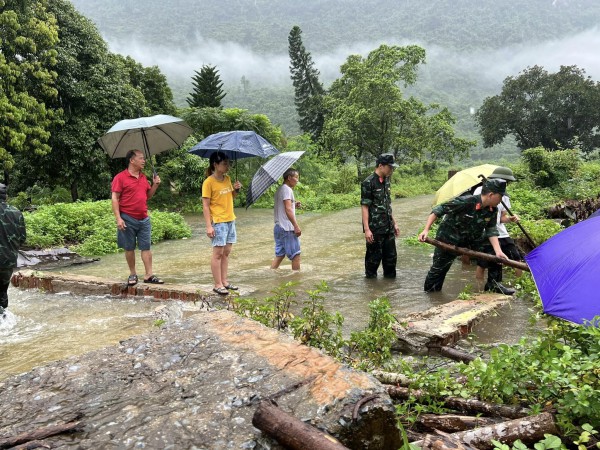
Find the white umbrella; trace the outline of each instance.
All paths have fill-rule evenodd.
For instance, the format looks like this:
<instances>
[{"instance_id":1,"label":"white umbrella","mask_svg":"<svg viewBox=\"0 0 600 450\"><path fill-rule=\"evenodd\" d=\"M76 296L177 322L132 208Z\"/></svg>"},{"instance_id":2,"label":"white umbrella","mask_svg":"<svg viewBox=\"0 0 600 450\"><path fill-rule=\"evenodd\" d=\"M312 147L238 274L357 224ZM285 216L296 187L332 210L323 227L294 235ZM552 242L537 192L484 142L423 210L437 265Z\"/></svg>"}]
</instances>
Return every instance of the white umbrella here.
<instances>
[{"instance_id":1,"label":"white umbrella","mask_svg":"<svg viewBox=\"0 0 600 450\"><path fill-rule=\"evenodd\" d=\"M111 158L122 158L131 150L141 150L148 159L152 156L167 150L179 147L194 130L182 119L168 115L155 115L155 116L121 120L111 127L102 137L98 139L98 143Z\"/></svg>"}]
</instances>

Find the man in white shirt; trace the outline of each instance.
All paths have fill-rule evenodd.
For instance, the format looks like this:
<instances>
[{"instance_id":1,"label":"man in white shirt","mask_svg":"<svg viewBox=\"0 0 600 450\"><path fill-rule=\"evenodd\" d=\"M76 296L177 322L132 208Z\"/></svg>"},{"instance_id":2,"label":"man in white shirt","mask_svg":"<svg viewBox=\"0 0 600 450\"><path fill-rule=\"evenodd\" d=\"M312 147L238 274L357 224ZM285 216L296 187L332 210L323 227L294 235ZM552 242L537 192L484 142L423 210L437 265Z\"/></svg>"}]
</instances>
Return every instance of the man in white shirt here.
<instances>
[{"instance_id":1,"label":"man in white shirt","mask_svg":"<svg viewBox=\"0 0 600 450\"><path fill-rule=\"evenodd\" d=\"M503 195L501 203L497 206L498 210L497 227L499 233L498 237L499 243L503 253L508 256L510 260L521 261L522 257L514 241L510 236L506 228L505 223L510 222L517 222L519 219L517 215L509 216L505 206L510 209L511 207L509 195ZM509 182L516 181L513 173L511 169L506 167L497 167L487 179L501 179ZM485 261L478 261L476 272L476 278L481 285L483 285L484 273L486 266ZM482 186L476 188L473 194L481 194ZM523 270L515 269L515 276L521 276Z\"/></svg>"},{"instance_id":2,"label":"man in white shirt","mask_svg":"<svg viewBox=\"0 0 600 450\"><path fill-rule=\"evenodd\" d=\"M295 209L300 204L295 199L293 191L299 180L299 173L295 168L289 168L283 175L283 183L278 189L275 194L274 201L274 222L275 257L271 266L272 269L278 269L285 256L292 261L292 270L300 270L300 242L301 230L296 220Z\"/></svg>"}]
</instances>

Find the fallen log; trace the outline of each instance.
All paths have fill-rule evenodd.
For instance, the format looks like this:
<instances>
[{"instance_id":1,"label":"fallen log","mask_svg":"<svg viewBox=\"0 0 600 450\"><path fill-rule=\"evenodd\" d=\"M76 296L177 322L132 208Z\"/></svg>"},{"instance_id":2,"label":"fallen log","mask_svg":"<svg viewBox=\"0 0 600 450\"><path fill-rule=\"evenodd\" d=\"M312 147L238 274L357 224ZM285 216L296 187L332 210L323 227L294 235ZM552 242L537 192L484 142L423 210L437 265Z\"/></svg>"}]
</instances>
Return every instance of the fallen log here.
<instances>
[{"instance_id":1,"label":"fallen log","mask_svg":"<svg viewBox=\"0 0 600 450\"><path fill-rule=\"evenodd\" d=\"M497 257L497 256L475 251L467 248L459 247L455 245L442 242L432 238L426 237L424 241L443 250L455 253L461 255L466 255L475 258L502 264L518 269L530 271L529 266L525 263Z\"/></svg>"},{"instance_id":2,"label":"fallen log","mask_svg":"<svg viewBox=\"0 0 600 450\"><path fill-rule=\"evenodd\" d=\"M446 450L450 449L455 450L480 450L462 442L451 435L440 432L440 434L434 435L427 434L422 441L419 441L411 444L417 445L423 449L440 450Z\"/></svg>"},{"instance_id":3,"label":"fallen log","mask_svg":"<svg viewBox=\"0 0 600 450\"><path fill-rule=\"evenodd\" d=\"M466 399L454 397L446 397L440 399L444 406L448 408L466 413L480 413L496 417L502 417L512 419L516 419L526 417L530 411L526 408L494 404L472 399ZM391 398L398 400L407 400L411 396L418 399L424 395L422 391L418 390L413 390L403 387L385 385L386 389Z\"/></svg>"},{"instance_id":4,"label":"fallen log","mask_svg":"<svg viewBox=\"0 0 600 450\"><path fill-rule=\"evenodd\" d=\"M0 438L0 449L4 449L13 447L33 441L37 441L42 440L48 437L67 432L75 432L81 430L82 426L81 422L77 421L40 428L29 432L25 432L15 436L6 438Z\"/></svg>"},{"instance_id":5,"label":"fallen log","mask_svg":"<svg viewBox=\"0 0 600 450\"><path fill-rule=\"evenodd\" d=\"M423 414L418 417L417 422L422 426L430 430L439 430L450 433L453 433L498 423L501 419L495 418L470 416L451 414L437 415L439 414Z\"/></svg>"},{"instance_id":6,"label":"fallen log","mask_svg":"<svg viewBox=\"0 0 600 450\"><path fill-rule=\"evenodd\" d=\"M468 363L476 359L476 356L454 348L453 347L445 346L438 347L430 346L430 351L435 350L439 351L440 355L447 357L453 360L461 362Z\"/></svg>"},{"instance_id":7,"label":"fallen log","mask_svg":"<svg viewBox=\"0 0 600 450\"><path fill-rule=\"evenodd\" d=\"M284 411L271 402L267 401L261 401L258 406L253 416L252 424L257 428L271 436L281 444L292 450L349 450L332 436L300 420Z\"/></svg>"},{"instance_id":8,"label":"fallen log","mask_svg":"<svg viewBox=\"0 0 600 450\"><path fill-rule=\"evenodd\" d=\"M558 429L552 414L546 412L537 415L526 417L466 431L455 433L448 435L460 442L478 449L483 450L493 449L494 446L491 441L494 440L510 445L519 439L526 444L536 442L544 438L544 434L558 434ZM433 447L437 450L449 450L456 449L456 446L448 445L437 445ZM425 439L422 441L418 441L411 443L418 446L423 446Z\"/></svg>"}]
</instances>

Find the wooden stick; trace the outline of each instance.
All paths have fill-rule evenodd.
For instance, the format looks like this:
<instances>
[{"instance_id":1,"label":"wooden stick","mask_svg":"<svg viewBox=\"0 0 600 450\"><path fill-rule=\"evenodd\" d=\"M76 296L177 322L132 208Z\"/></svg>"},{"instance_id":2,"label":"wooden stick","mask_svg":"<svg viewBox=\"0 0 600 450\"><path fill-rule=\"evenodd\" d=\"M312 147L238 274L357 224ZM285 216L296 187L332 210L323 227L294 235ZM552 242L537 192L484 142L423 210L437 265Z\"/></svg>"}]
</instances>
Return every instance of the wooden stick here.
<instances>
[{"instance_id":1,"label":"wooden stick","mask_svg":"<svg viewBox=\"0 0 600 450\"><path fill-rule=\"evenodd\" d=\"M271 436L281 444L292 450L349 450L343 445L336 439L330 435L306 423L287 413L269 401L261 401L253 416L252 424L257 428Z\"/></svg>"},{"instance_id":2,"label":"wooden stick","mask_svg":"<svg viewBox=\"0 0 600 450\"><path fill-rule=\"evenodd\" d=\"M529 271L530 270L527 264L519 261L512 261L514 260L500 258L494 255L475 251L470 249L456 246L452 244L448 244L432 238L426 237L425 242L435 246L443 250L480 259L505 265L518 269Z\"/></svg>"}]
</instances>

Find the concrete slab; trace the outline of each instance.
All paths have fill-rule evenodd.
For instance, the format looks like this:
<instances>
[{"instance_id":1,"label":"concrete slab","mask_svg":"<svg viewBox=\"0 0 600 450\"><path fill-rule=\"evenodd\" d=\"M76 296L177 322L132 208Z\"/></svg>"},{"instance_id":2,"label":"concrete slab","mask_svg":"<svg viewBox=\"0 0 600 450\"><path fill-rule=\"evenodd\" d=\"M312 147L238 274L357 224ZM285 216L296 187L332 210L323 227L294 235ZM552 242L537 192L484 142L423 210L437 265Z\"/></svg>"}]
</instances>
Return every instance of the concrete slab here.
<instances>
[{"instance_id":1,"label":"concrete slab","mask_svg":"<svg viewBox=\"0 0 600 450\"><path fill-rule=\"evenodd\" d=\"M490 293L482 293L469 300L456 300L446 304L431 308L423 312L412 314L398 321L395 325L395 330L398 336L398 349L404 352L420 354L427 354L430 347L450 346L470 333L474 324L500 307L510 302L512 297L500 294Z\"/></svg>"}]
</instances>

